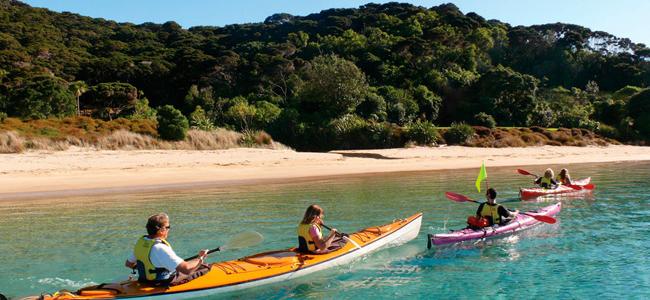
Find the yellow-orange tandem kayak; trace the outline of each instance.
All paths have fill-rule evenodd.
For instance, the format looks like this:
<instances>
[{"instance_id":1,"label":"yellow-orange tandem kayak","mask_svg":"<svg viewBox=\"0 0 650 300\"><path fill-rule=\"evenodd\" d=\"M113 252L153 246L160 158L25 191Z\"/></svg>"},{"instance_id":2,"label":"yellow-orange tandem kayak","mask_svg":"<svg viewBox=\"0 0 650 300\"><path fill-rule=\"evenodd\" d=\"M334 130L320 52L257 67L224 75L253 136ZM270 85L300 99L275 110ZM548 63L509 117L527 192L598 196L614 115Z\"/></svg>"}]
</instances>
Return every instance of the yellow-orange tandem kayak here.
<instances>
[{"instance_id":1,"label":"yellow-orange tandem kayak","mask_svg":"<svg viewBox=\"0 0 650 300\"><path fill-rule=\"evenodd\" d=\"M114 299L126 298L177 299L190 298L240 290L253 287L292 279L335 266L345 264L358 257L373 251L383 246L402 244L415 238L419 233L423 214L419 213L404 219L396 220L391 223L381 226L367 228L349 235L340 241L341 247L326 254L306 254L297 252L296 248L267 252L241 258L236 260L213 263L209 272L187 283L171 287L156 287L134 281L104 284L86 287L74 292L60 291L50 295L44 295L32 297L26 299Z\"/></svg>"}]
</instances>

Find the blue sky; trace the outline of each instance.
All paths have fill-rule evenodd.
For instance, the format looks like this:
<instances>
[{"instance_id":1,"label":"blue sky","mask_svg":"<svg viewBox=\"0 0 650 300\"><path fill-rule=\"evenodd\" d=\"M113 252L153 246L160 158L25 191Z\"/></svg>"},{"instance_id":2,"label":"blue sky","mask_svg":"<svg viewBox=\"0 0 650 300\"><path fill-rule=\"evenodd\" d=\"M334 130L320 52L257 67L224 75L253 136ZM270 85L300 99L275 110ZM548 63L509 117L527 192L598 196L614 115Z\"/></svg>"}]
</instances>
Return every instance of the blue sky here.
<instances>
[{"instance_id":1,"label":"blue sky","mask_svg":"<svg viewBox=\"0 0 650 300\"><path fill-rule=\"evenodd\" d=\"M331 8L357 7L371 1L341 0L315 1L307 0L174 0L22 0L32 6L48 8L55 11L69 11L83 15L139 24L145 22L163 23L172 20L186 28L199 25L221 26L236 23L260 22L272 14L284 12L300 16ZM450 2L456 4L464 13L475 12L487 19L497 19L515 25L528 25L561 22L581 25L591 29L605 31L620 37L630 38L634 42L650 45L650 22L648 16L650 9L650 1L640 0L589 0L545 0L541 1L509 0L479 0L433 1L419 0L417 1L400 1L428 7ZM373 3L384 3L389 1L375 1Z\"/></svg>"}]
</instances>

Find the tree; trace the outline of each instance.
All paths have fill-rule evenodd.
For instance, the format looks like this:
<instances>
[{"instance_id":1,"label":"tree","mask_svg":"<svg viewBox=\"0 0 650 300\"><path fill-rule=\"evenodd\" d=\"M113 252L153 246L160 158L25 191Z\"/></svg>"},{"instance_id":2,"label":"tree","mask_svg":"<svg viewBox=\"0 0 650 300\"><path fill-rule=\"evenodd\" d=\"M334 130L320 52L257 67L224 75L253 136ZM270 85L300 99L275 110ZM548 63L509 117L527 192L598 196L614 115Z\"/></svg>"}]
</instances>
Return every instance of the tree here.
<instances>
[{"instance_id":1,"label":"tree","mask_svg":"<svg viewBox=\"0 0 650 300\"><path fill-rule=\"evenodd\" d=\"M484 74L478 81L475 88L475 92L477 96L480 108L478 112L483 111L495 117L495 119L501 126L527 126L529 122L537 101L537 86L539 81L532 76L516 72L509 68L500 66Z\"/></svg>"},{"instance_id":2,"label":"tree","mask_svg":"<svg viewBox=\"0 0 650 300\"><path fill-rule=\"evenodd\" d=\"M27 119L41 119L51 117L63 117L75 115L75 95L69 90L68 83L61 79L56 77L46 75L33 77L28 79L26 84L10 91L9 103L6 108L9 116L16 116Z\"/></svg>"},{"instance_id":3,"label":"tree","mask_svg":"<svg viewBox=\"0 0 650 300\"><path fill-rule=\"evenodd\" d=\"M177 109L170 105L166 105L158 109L158 114L157 118L158 122L158 132L161 138L167 140L177 141L185 139L186 135L189 125L187 118Z\"/></svg>"},{"instance_id":4,"label":"tree","mask_svg":"<svg viewBox=\"0 0 650 300\"><path fill-rule=\"evenodd\" d=\"M139 92L137 88L128 83L114 82L109 83L101 83L90 88L83 96L84 104L89 108L93 110L95 115L101 118L105 118L112 120L115 116L119 116L123 113L133 109L138 99Z\"/></svg>"},{"instance_id":5,"label":"tree","mask_svg":"<svg viewBox=\"0 0 650 300\"><path fill-rule=\"evenodd\" d=\"M368 88L364 74L351 62L334 55L316 57L311 62L311 67L307 68L303 73L304 81L304 87L298 96L303 111L310 113L318 113L324 119L333 119L354 111L357 106L362 100Z\"/></svg>"},{"instance_id":6,"label":"tree","mask_svg":"<svg viewBox=\"0 0 650 300\"><path fill-rule=\"evenodd\" d=\"M650 137L650 89L646 89L636 94L629 99L628 110L629 116L633 118L634 122L633 123L634 128L647 137Z\"/></svg>"},{"instance_id":7,"label":"tree","mask_svg":"<svg viewBox=\"0 0 650 300\"><path fill-rule=\"evenodd\" d=\"M77 81L70 83L69 87L74 94L76 98L76 108L77 116L81 115L80 114L80 96L86 92L88 88L88 85L83 81Z\"/></svg>"}]
</instances>

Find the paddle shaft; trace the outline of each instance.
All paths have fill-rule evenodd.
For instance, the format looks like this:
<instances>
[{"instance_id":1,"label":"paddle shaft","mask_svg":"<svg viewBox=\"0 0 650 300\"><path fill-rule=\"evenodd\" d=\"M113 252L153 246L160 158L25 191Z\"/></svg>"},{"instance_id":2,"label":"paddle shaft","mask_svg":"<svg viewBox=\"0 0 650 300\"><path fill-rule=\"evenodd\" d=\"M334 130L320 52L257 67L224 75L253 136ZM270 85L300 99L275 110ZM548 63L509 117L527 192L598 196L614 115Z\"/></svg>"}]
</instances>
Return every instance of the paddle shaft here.
<instances>
[{"instance_id":1,"label":"paddle shaft","mask_svg":"<svg viewBox=\"0 0 650 300\"><path fill-rule=\"evenodd\" d=\"M221 250L221 246L213 249L211 249L205 254L207 255L211 253L216 252ZM195 259L199 257L198 255L195 255L191 257L185 259L185 261L187 261Z\"/></svg>"},{"instance_id":2,"label":"paddle shaft","mask_svg":"<svg viewBox=\"0 0 650 300\"><path fill-rule=\"evenodd\" d=\"M332 228L322 223L321 222L321 226L322 226L327 229L331 231L332 231ZM342 236L349 236L348 234L336 231L338 232L335 234Z\"/></svg>"}]
</instances>

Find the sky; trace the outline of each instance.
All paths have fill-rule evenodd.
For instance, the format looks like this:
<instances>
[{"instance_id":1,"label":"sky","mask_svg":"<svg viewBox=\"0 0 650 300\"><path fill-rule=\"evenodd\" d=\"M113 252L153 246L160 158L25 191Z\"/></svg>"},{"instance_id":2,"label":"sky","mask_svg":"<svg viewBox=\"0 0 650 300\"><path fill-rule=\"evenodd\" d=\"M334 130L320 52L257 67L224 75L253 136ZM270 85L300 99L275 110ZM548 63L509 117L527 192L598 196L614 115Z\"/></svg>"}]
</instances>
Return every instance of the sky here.
<instances>
[{"instance_id":1,"label":"sky","mask_svg":"<svg viewBox=\"0 0 650 300\"><path fill-rule=\"evenodd\" d=\"M209 0L47 0L21 0L31 6L47 8L58 12L67 11L87 16L137 24L147 22L162 23L173 20L185 28L202 25L217 26L239 23L263 22L266 17L276 13L287 13L297 16L303 16L331 8L343 8L358 7L372 1L341 0ZM515 26L541 24L560 22L581 25L595 31L604 31L619 37L629 38L634 42L650 45L650 19L647 15L650 11L650 1L644 0L535 0L458 0L454 1L402 0L418 6L430 7L451 2L460 8L463 13L474 12L487 19L497 19ZM373 3L384 3L389 1L374 0Z\"/></svg>"}]
</instances>

